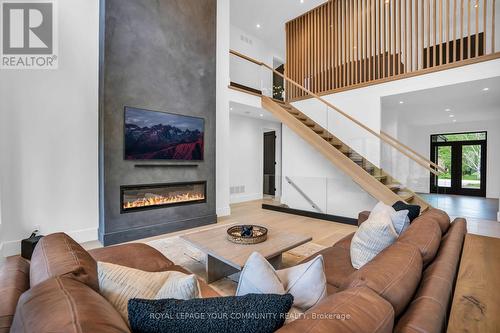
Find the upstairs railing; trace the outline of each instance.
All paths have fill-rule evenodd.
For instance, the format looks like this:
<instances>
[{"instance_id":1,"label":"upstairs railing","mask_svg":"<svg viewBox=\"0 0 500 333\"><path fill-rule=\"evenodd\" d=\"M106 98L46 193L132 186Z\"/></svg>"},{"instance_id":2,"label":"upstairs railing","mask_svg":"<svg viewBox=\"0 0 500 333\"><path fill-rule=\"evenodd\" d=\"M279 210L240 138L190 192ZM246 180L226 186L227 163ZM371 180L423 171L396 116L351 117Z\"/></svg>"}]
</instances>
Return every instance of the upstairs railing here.
<instances>
[{"instance_id":1,"label":"upstairs railing","mask_svg":"<svg viewBox=\"0 0 500 333\"><path fill-rule=\"evenodd\" d=\"M285 72L289 78L316 94L321 95L401 78L422 74L500 57L497 48L500 28L496 21L499 15L495 0L331 0L286 24L286 63ZM289 83L286 87L288 100L295 100L309 97L303 89Z\"/></svg>"},{"instance_id":2,"label":"upstairs railing","mask_svg":"<svg viewBox=\"0 0 500 333\"><path fill-rule=\"evenodd\" d=\"M310 106L317 115L315 121L325 129L341 139L374 164L379 167L384 167L380 157L381 154L395 155L403 155L406 160L411 162L406 164L416 164L436 176L447 171L440 166L427 159L412 149L385 133L378 133L352 116L293 80L286 75L280 73L267 64L230 49L230 54L237 58L248 62L256 66L250 73L259 73L263 69L270 71L283 78L286 84L293 87L298 90L302 91L304 95L315 100L315 104ZM393 168L398 168L402 161L391 158L391 164ZM424 177L429 178L427 172Z\"/></svg>"}]
</instances>

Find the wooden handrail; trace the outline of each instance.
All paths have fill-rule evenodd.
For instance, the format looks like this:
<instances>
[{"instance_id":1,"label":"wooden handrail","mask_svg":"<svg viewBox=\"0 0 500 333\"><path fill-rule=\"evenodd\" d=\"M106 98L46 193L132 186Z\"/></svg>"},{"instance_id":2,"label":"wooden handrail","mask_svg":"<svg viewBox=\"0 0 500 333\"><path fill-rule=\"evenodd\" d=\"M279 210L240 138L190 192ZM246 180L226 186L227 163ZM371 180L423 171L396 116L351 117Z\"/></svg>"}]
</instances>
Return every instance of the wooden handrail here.
<instances>
[{"instance_id":1,"label":"wooden handrail","mask_svg":"<svg viewBox=\"0 0 500 333\"><path fill-rule=\"evenodd\" d=\"M233 50L230 50L230 54L232 54L241 58L248 61L258 65L261 66L265 65L264 63L256 60L243 54Z\"/></svg>"},{"instance_id":2,"label":"wooden handrail","mask_svg":"<svg viewBox=\"0 0 500 333\"><path fill-rule=\"evenodd\" d=\"M284 80L297 87L334 110L352 122L353 122L362 128L378 138L382 141L390 145L400 152L406 156L431 172L437 176L439 176L438 172L422 161L413 157L413 154L410 154L399 145L384 137L375 131L365 125L345 112L319 96L296 82L292 80L285 75L277 71L272 67L263 62L261 62L250 57L233 50L230 50L230 54L234 55L258 65L267 68L275 74L283 78Z\"/></svg>"},{"instance_id":3,"label":"wooden handrail","mask_svg":"<svg viewBox=\"0 0 500 333\"><path fill-rule=\"evenodd\" d=\"M386 137L398 144L426 162L427 163L428 163L436 169L444 173L446 172L446 169L445 169L437 164L427 159L422 155L410 147L399 141L395 138L388 134L388 133L381 131L381 135Z\"/></svg>"}]
</instances>

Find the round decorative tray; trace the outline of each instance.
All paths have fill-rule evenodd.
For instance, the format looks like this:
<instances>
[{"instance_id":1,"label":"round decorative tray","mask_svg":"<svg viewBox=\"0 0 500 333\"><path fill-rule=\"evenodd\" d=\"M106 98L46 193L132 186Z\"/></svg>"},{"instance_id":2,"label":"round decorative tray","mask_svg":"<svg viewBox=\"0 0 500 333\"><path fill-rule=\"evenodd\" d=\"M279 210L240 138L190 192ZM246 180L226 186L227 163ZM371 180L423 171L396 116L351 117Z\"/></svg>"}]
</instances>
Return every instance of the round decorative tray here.
<instances>
[{"instance_id":1,"label":"round decorative tray","mask_svg":"<svg viewBox=\"0 0 500 333\"><path fill-rule=\"evenodd\" d=\"M241 225L237 226L233 226L227 230L227 236L228 240L234 243L239 244L247 245L256 244L263 242L267 239L268 229L264 227L255 225Z\"/></svg>"}]
</instances>

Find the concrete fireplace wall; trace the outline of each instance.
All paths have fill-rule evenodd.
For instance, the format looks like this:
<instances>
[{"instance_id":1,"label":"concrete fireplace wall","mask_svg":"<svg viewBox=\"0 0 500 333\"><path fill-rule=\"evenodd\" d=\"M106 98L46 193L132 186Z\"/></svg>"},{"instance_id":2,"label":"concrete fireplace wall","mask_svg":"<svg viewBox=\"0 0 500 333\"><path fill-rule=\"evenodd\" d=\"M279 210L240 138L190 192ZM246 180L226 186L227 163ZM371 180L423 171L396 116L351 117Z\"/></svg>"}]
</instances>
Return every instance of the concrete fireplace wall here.
<instances>
[{"instance_id":1,"label":"concrete fireplace wall","mask_svg":"<svg viewBox=\"0 0 500 333\"><path fill-rule=\"evenodd\" d=\"M216 103L216 0L102 0L101 37L100 138L100 217L99 238L106 245L142 238L216 222L215 193L215 125ZM179 167L183 162L137 162L124 160L124 105L205 118L205 160L194 167ZM194 181L207 180L207 203L157 209L124 214L120 214L120 185L128 185ZM136 164L158 164L162 166L155 167L137 168Z\"/></svg>"}]
</instances>

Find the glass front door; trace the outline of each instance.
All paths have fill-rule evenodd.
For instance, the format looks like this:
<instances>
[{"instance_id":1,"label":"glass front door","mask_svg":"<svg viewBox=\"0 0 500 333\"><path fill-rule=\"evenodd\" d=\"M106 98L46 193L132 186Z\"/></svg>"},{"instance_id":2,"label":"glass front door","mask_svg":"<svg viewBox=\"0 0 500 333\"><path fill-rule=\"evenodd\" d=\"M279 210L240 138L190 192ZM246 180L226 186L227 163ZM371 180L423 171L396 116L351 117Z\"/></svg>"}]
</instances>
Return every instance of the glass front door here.
<instances>
[{"instance_id":1,"label":"glass front door","mask_svg":"<svg viewBox=\"0 0 500 333\"><path fill-rule=\"evenodd\" d=\"M474 133L444 134L431 136L431 160L447 170L438 176L431 175L431 193L453 194L477 196L486 196L486 151L487 143L486 132L478 132Z\"/></svg>"},{"instance_id":2,"label":"glass front door","mask_svg":"<svg viewBox=\"0 0 500 333\"><path fill-rule=\"evenodd\" d=\"M462 161L461 170L461 188L468 190L476 190L481 188L481 167L482 145L470 145L463 144L461 147L462 153L461 151L462 156L461 163Z\"/></svg>"},{"instance_id":3,"label":"glass front door","mask_svg":"<svg viewBox=\"0 0 500 333\"><path fill-rule=\"evenodd\" d=\"M438 146L436 150L437 158L437 164L446 170L446 173L439 174L437 181L439 187L446 188L451 188L452 161L452 146Z\"/></svg>"}]
</instances>

